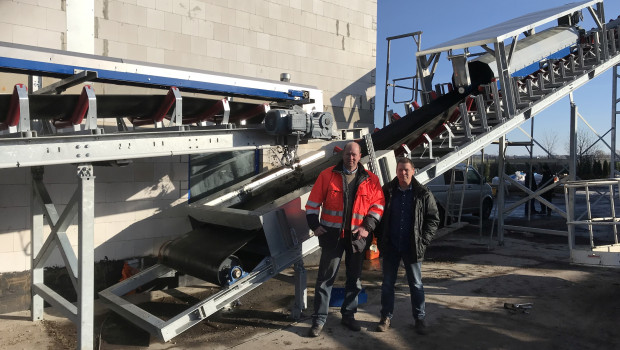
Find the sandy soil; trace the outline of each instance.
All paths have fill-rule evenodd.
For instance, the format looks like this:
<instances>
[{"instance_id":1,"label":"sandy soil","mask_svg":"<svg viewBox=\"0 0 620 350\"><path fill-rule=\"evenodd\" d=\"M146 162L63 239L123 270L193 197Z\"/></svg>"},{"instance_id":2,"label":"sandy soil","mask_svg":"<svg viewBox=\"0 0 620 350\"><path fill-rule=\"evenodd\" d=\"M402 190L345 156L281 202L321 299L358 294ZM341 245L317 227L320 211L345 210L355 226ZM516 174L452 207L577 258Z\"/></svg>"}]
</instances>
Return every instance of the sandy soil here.
<instances>
[{"instance_id":1,"label":"sandy soil","mask_svg":"<svg viewBox=\"0 0 620 350\"><path fill-rule=\"evenodd\" d=\"M469 226L435 241L429 250L423 268L430 335L420 336L413 331L408 289L404 278L399 279L393 328L384 333L374 332L380 308L381 271L377 260L368 262L363 277L369 301L361 306L357 316L363 327L361 332L350 332L340 324L339 309L333 308L323 333L319 338L305 338L311 322L307 315L298 321L291 320L288 315L293 299L292 271L272 279L244 297L235 308L221 311L167 343L163 343L114 314L103 310L95 318L99 349L243 349L272 348L295 349L339 348L372 349L428 348L439 349L620 349L616 336L620 314L620 282L618 269L569 265L566 238L549 236L543 237L509 232L503 246L485 236L480 238L478 228ZM50 309L44 322L29 322L28 312L0 315L0 344L2 349L73 349L76 345L76 330L74 325ZM152 295L136 297L144 308L164 317L171 317L190 304L213 292L210 286L198 286L178 291L160 291ZM504 309L504 303L533 303L533 308L526 312ZM308 267L309 305L312 305L313 283L317 268ZM344 285L342 275L336 285ZM159 303L152 303L149 299L159 299Z\"/></svg>"}]
</instances>

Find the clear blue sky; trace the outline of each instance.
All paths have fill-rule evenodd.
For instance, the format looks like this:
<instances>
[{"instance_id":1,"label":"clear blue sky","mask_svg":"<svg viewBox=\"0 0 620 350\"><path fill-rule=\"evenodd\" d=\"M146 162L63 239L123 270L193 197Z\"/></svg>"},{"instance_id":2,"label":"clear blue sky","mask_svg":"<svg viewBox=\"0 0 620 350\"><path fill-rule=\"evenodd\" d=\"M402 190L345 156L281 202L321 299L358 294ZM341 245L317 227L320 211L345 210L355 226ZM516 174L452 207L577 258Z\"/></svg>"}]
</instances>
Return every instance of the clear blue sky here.
<instances>
[{"instance_id":1,"label":"clear blue sky","mask_svg":"<svg viewBox=\"0 0 620 350\"><path fill-rule=\"evenodd\" d=\"M383 127L384 92L386 75L387 37L418 31L422 31L422 49L430 47L525 14L560 6L573 1L567 0L522 0L516 1L480 0L465 2L450 0L418 1L399 0L380 0L378 4L377 35L377 55L375 123L377 127ZM612 94L612 71L610 70L580 88L574 92L574 98L580 113L601 136L611 128ZM568 96L539 114L535 117L534 136L541 144L546 135L557 134L559 139L554 150L555 154L568 154L570 111ZM396 78L411 76L415 75L415 44L412 39L400 39L392 42L389 82ZM443 54L433 83L449 82L452 73L450 63ZM606 21L617 18L620 14L620 0L604 0ZM589 11L584 9L582 27L587 30L595 26ZM526 136L518 129L507 135L508 141L527 141ZM388 98L388 107L404 116L404 108L399 104L392 103L390 91ZM523 155L527 153L524 147L511 147L508 151L508 155ZM486 152L497 155L497 146L488 146ZM527 122L521 126L529 133L531 123ZM542 150L535 146L534 155L542 155ZM578 128L588 128L583 122L579 121ZM600 149L608 153L608 149L601 143Z\"/></svg>"}]
</instances>

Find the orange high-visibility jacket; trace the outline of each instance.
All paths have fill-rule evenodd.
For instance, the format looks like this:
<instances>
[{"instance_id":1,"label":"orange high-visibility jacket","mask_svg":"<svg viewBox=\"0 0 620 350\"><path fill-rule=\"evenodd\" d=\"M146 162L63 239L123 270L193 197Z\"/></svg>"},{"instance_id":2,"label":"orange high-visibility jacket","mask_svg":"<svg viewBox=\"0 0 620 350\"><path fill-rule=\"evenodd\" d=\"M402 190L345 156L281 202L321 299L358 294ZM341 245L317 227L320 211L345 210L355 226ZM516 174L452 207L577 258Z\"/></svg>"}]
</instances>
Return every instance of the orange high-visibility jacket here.
<instances>
[{"instance_id":1,"label":"orange high-visibility jacket","mask_svg":"<svg viewBox=\"0 0 620 350\"><path fill-rule=\"evenodd\" d=\"M319 210L322 205L320 224L327 228L334 228L342 230L344 226L344 178L341 164L326 169L321 172L312 189L305 207L307 215L319 215ZM352 209L351 231L365 224L367 229L372 231L383 215L384 205L384 195L378 177L370 171L365 170L362 165L358 163L358 186ZM366 216L374 219L363 222ZM317 227L311 227L314 231Z\"/></svg>"}]
</instances>

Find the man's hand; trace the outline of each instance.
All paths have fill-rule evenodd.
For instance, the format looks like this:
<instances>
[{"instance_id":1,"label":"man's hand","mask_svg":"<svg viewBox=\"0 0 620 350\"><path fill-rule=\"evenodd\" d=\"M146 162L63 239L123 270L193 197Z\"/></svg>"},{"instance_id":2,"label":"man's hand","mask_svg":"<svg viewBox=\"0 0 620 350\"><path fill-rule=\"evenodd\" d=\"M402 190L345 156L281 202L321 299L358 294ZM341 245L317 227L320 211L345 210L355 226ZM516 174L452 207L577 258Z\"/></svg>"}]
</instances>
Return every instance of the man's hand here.
<instances>
[{"instance_id":1,"label":"man's hand","mask_svg":"<svg viewBox=\"0 0 620 350\"><path fill-rule=\"evenodd\" d=\"M354 235L358 235L357 239L361 238L365 238L368 237L369 233L365 228L365 227L361 226L363 227L359 227L352 231L353 236Z\"/></svg>"},{"instance_id":2,"label":"man's hand","mask_svg":"<svg viewBox=\"0 0 620 350\"><path fill-rule=\"evenodd\" d=\"M317 235L317 237L322 235L328 231L322 226L320 226L315 230L313 232L316 237Z\"/></svg>"}]
</instances>

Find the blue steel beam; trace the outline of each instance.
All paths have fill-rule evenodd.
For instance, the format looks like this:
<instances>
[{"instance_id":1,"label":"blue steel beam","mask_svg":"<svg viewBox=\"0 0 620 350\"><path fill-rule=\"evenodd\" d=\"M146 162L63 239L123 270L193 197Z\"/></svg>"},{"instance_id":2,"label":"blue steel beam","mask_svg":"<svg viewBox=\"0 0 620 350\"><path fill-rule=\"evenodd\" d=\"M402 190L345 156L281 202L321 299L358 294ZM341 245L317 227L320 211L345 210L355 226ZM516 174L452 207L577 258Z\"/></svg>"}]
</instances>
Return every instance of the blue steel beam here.
<instances>
[{"instance_id":1,"label":"blue steel beam","mask_svg":"<svg viewBox=\"0 0 620 350\"><path fill-rule=\"evenodd\" d=\"M306 90L301 85L286 84L278 81L258 80L251 80L247 78L210 72L135 61L63 51L9 43L0 42L0 71L19 72L35 75L62 77L73 75L81 71L93 71L97 73L97 78L93 80L98 82L156 88L175 86L184 91L211 93L229 96L239 96L264 99L274 101L298 100L308 98L307 91L315 89L310 87Z\"/></svg>"}]
</instances>

